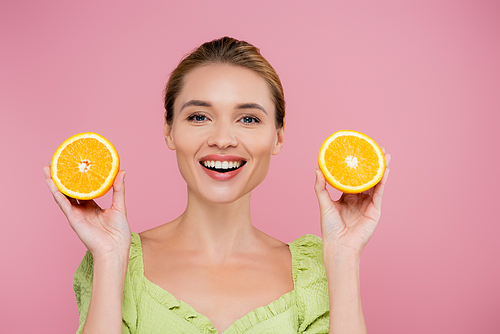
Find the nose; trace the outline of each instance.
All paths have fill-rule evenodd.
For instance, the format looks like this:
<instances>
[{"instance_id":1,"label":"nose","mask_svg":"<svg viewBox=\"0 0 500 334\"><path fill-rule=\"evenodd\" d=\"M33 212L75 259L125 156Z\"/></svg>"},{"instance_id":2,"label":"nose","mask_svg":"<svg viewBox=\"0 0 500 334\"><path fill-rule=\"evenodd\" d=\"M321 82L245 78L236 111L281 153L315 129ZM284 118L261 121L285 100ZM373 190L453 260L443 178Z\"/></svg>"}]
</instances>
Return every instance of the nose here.
<instances>
[{"instance_id":1,"label":"nose","mask_svg":"<svg viewBox=\"0 0 500 334\"><path fill-rule=\"evenodd\" d=\"M235 134L229 126L221 124L214 126L208 139L206 143L210 146L215 146L221 149L225 149L229 147L236 147L238 144L237 138Z\"/></svg>"}]
</instances>

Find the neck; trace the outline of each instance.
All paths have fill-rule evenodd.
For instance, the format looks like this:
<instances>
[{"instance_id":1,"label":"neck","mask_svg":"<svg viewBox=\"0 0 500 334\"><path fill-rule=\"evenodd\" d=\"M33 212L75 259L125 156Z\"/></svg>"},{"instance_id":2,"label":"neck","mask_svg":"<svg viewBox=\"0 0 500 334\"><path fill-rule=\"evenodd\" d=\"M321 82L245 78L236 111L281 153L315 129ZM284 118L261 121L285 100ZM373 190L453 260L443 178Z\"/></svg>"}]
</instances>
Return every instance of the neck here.
<instances>
[{"instance_id":1,"label":"neck","mask_svg":"<svg viewBox=\"0 0 500 334\"><path fill-rule=\"evenodd\" d=\"M204 201L188 190L188 203L185 211L180 218L176 227L180 241L185 242L198 250L202 251L208 258L222 262L234 254L250 249L255 242L258 232L252 225L250 211L250 193L231 203L213 203Z\"/></svg>"}]
</instances>

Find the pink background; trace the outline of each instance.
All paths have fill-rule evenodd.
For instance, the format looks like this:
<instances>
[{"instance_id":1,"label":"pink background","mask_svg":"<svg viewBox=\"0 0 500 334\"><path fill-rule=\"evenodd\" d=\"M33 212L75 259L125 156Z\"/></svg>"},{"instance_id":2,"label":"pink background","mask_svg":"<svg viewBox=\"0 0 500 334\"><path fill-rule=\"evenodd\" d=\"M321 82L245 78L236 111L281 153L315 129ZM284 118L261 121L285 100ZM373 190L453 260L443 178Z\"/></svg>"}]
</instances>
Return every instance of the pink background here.
<instances>
[{"instance_id":1,"label":"pink background","mask_svg":"<svg viewBox=\"0 0 500 334\"><path fill-rule=\"evenodd\" d=\"M72 288L72 276L85 251L52 198L44 182L42 170L61 141L78 132L93 131L104 135L116 146L127 174L127 200L131 229L139 232L175 218L184 209L186 188L177 169L175 154L167 149L162 137L162 91L168 75L183 55L204 41L228 35L254 43L275 67L283 81L287 102L287 120L285 148L273 161L268 178L253 194L253 219L257 227L287 243L305 233L320 234L316 199L313 188L318 147L329 134L340 129L354 129L368 134L393 155L392 170L386 190L383 217L361 260L362 299L369 333L500 333L500 290L499 248L500 222L498 215L500 125L500 3L496 1L391 0L383 1L177 1L31 1L19 0L0 3L0 91L1 221L1 288L0 316L2 333L71 333L77 329L77 310ZM98 202L110 205L109 194Z\"/></svg>"}]
</instances>

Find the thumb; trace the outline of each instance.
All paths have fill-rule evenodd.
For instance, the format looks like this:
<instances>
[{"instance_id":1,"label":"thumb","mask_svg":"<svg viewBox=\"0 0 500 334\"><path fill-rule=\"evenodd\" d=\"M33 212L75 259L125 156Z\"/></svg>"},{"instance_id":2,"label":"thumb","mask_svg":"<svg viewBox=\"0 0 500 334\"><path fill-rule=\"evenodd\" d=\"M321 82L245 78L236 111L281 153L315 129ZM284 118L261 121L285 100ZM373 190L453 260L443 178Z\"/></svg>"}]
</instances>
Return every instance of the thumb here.
<instances>
[{"instance_id":1,"label":"thumb","mask_svg":"<svg viewBox=\"0 0 500 334\"><path fill-rule=\"evenodd\" d=\"M117 210L125 214L126 214L125 197L125 185L124 181L126 172L124 171L119 171L119 172L116 177L113 184L113 192L112 207Z\"/></svg>"},{"instance_id":2,"label":"thumb","mask_svg":"<svg viewBox=\"0 0 500 334\"><path fill-rule=\"evenodd\" d=\"M326 181L323 174L322 173L319 169L316 169L316 170L315 192L318 199L320 209L321 213L322 213L331 205L332 201L329 193L326 188Z\"/></svg>"}]
</instances>

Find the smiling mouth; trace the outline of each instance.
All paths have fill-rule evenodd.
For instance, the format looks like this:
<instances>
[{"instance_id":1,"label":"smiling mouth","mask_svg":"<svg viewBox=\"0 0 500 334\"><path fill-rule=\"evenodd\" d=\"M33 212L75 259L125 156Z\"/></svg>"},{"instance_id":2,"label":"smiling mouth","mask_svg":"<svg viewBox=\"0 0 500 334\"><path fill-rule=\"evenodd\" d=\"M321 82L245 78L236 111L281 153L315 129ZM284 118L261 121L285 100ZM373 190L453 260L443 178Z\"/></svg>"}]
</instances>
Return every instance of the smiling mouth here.
<instances>
[{"instance_id":1,"label":"smiling mouth","mask_svg":"<svg viewBox=\"0 0 500 334\"><path fill-rule=\"evenodd\" d=\"M209 170L215 171L219 173L225 173L230 172L236 170L240 168L246 164L246 161L243 160L239 161L223 161L208 160L204 161L200 161L200 164L205 168Z\"/></svg>"}]
</instances>

